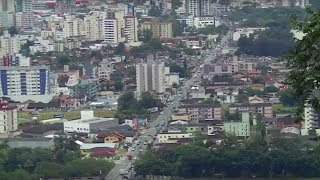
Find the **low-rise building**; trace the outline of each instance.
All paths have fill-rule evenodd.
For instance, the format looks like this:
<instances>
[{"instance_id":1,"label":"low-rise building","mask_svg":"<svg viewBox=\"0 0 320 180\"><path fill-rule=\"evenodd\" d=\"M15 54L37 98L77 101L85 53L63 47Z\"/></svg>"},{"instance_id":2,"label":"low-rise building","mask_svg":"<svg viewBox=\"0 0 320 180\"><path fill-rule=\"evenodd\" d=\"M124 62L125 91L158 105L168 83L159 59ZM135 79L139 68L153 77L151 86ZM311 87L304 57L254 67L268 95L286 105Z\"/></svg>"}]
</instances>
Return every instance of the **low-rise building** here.
<instances>
[{"instance_id":1,"label":"low-rise building","mask_svg":"<svg viewBox=\"0 0 320 180\"><path fill-rule=\"evenodd\" d=\"M65 122L63 122L64 130L64 132L68 132L73 133L71 132L84 133L90 133L91 130L100 129L105 129L116 126L119 124L119 120L116 118L102 118L94 117L93 111L81 111L81 119L74 120Z\"/></svg>"},{"instance_id":2,"label":"low-rise building","mask_svg":"<svg viewBox=\"0 0 320 180\"><path fill-rule=\"evenodd\" d=\"M188 105L184 105L179 107L178 109L178 113L187 114L193 122L199 122L199 120L208 120L206 121L215 120L222 120L223 116L223 111L221 105L215 104L192 104Z\"/></svg>"},{"instance_id":3,"label":"low-rise building","mask_svg":"<svg viewBox=\"0 0 320 180\"><path fill-rule=\"evenodd\" d=\"M252 114L260 114L267 118L271 118L273 117L273 113L272 104L270 103L236 103L230 105L229 108L230 113L243 112L249 112Z\"/></svg>"},{"instance_id":4,"label":"low-rise building","mask_svg":"<svg viewBox=\"0 0 320 180\"><path fill-rule=\"evenodd\" d=\"M177 143L177 140L182 139L188 138L192 138L193 137L192 133L189 133L185 131L183 131L179 129L170 129L172 130L164 131L162 132L157 135L157 139L158 143Z\"/></svg>"},{"instance_id":5,"label":"low-rise building","mask_svg":"<svg viewBox=\"0 0 320 180\"><path fill-rule=\"evenodd\" d=\"M204 68L204 78L209 78L209 79L217 75L232 75L232 65L224 63L225 62L217 62L219 63L209 64L204 65L203 70Z\"/></svg>"},{"instance_id":6,"label":"low-rise building","mask_svg":"<svg viewBox=\"0 0 320 180\"><path fill-rule=\"evenodd\" d=\"M241 121L237 120L230 120L223 123L223 127L225 132L228 134L232 134L239 137L246 137L250 136L250 126L249 113L247 112L243 112L242 114Z\"/></svg>"}]
</instances>

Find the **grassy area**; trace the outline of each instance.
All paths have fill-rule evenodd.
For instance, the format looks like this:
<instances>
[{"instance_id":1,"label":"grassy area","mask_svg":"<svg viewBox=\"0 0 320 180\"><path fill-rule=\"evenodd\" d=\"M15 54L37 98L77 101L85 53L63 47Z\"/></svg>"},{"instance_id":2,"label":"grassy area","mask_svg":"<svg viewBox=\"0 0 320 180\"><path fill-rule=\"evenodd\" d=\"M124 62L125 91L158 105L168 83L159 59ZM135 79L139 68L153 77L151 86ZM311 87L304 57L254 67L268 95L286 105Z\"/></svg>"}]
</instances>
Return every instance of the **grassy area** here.
<instances>
[{"instance_id":1,"label":"grassy area","mask_svg":"<svg viewBox=\"0 0 320 180\"><path fill-rule=\"evenodd\" d=\"M38 120L42 120L51 119L53 118L53 115L58 114L64 114L64 118L68 120L79 119L80 117L80 111L61 112L51 112L45 111L43 112L39 112L38 116L37 114ZM115 113L115 111L105 110L95 110L94 112L94 116L99 117L114 117ZM33 116L29 114L27 113L29 112L18 112L18 118L31 119Z\"/></svg>"},{"instance_id":2,"label":"grassy area","mask_svg":"<svg viewBox=\"0 0 320 180\"><path fill-rule=\"evenodd\" d=\"M296 113L296 111L297 107L285 106L281 104L275 104L274 103L273 108L274 113Z\"/></svg>"}]
</instances>

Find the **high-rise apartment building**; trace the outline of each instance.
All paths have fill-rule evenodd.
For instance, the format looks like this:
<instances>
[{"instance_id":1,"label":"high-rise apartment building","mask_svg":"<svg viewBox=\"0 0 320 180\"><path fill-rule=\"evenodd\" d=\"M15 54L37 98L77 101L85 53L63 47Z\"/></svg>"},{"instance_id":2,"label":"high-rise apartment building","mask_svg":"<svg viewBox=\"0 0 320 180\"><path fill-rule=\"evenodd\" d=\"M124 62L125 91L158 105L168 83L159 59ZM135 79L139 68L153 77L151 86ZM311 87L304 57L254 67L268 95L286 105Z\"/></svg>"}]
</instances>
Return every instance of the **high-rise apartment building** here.
<instances>
[{"instance_id":1,"label":"high-rise apartment building","mask_svg":"<svg viewBox=\"0 0 320 180\"><path fill-rule=\"evenodd\" d=\"M172 38L173 36L172 26L172 22L160 22L159 25L159 37L162 38Z\"/></svg>"},{"instance_id":2,"label":"high-rise apartment building","mask_svg":"<svg viewBox=\"0 0 320 180\"><path fill-rule=\"evenodd\" d=\"M104 22L104 38L105 42L112 44L116 44L119 43L119 39L118 34L119 36L118 29L118 24L117 19L105 19Z\"/></svg>"},{"instance_id":3,"label":"high-rise apartment building","mask_svg":"<svg viewBox=\"0 0 320 180\"><path fill-rule=\"evenodd\" d=\"M1 81L0 96L5 96L15 100L20 98L24 96L28 98L34 95L40 95L42 96L50 94L50 72L49 67L43 66L31 66L29 67L0 67L0 77Z\"/></svg>"},{"instance_id":4,"label":"high-rise apartment building","mask_svg":"<svg viewBox=\"0 0 320 180\"><path fill-rule=\"evenodd\" d=\"M75 16L67 16L64 22L63 29L64 34L64 38L68 38L76 36L84 35L85 34L84 22L82 19L75 18Z\"/></svg>"},{"instance_id":5,"label":"high-rise apartment building","mask_svg":"<svg viewBox=\"0 0 320 180\"><path fill-rule=\"evenodd\" d=\"M165 89L165 67L164 62L154 62L153 59L150 59L146 62L142 62L137 64L136 67L136 71L137 91L140 96L143 92L151 91L155 91L157 93L163 93Z\"/></svg>"},{"instance_id":6,"label":"high-rise apartment building","mask_svg":"<svg viewBox=\"0 0 320 180\"><path fill-rule=\"evenodd\" d=\"M16 1L15 4L15 8L16 6L15 11L18 12L32 12L33 10L33 0L14 0Z\"/></svg>"},{"instance_id":7,"label":"high-rise apartment building","mask_svg":"<svg viewBox=\"0 0 320 180\"><path fill-rule=\"evenodd\" d=\"M132 16L126 16L124 17L125 23L124 33L126 41L129 42L129 43L138 41L138 22L136 17Z\"/></svg>"},{"instance_id":8,"label":"high-rise apartment building","mask_svg":"<svg viewBox=\"0 0 320 180\"><path fill-rule=\"evenodd\" d=\"M20 38L16 35L11 37L7 30L6 30L2 36L0 36L0 57L7 54L19 53L21 45Z\"/></svg>"},{"instance_id":9,"label":"high-rise apartment building","mask_svg":"<svg viewBox=\"0 0 320 180\"><path fill-rule=\"evenodd\" d=\"M17 130L17 108L15 107L10 107L8 103L3 101L0 101L0 135L3 139L3 137L8 137L11 132Z\"/></svg>"},{"instance_id":10,"label":"high-rise apartment building","mask_svg":"<svg viewBox=\"0 0 320 180\"><path fill-rule=\"evenodd\" d=\"M86 37L87 38L91 41L102 40L104 39L104 21L106 17L106 14L101 12L93 12L93 13L88 16L87 15L84 19L84 22Z\"/></svg>"},{"instance_id":11,"label":"high-rise apartment building","mask_svg":"<svg viewBox=\"0 0 320 180\"><path fill-rule=\"evenodd\" d=\"M2 11L15 12L15 0L0 0L0 12Z\"/></svg>"},{"instance_id":12,"label":"high-rise apartment building","mask_svg":"<svg viewBox=\"0 0 320 180\"><path fill-rule=\"evenodd\" d=\"M16 27L25 29L32 28L34 23L33 22L33 12L17 12L15 15L16 24L15 25Z\"/></svg>"},{"instance_id":13,"label":"high-rise apartment building","mask_svg":"<svg viewBox=\"0 0 320 180\"><path fill-rule=\"evenodd\" d=\"M303 125L301 129L301 135L308 135L310 130L311 130L315 129L317 133L320 133L320 114L318 114L315 110L310 104L306 104L304 110L304 121Z\"/></svg>"},{"instance_id":14,"label":"high-rise apartment building","mask_svg":"<svg viewBox=\"0 0 320 180\"><path fill-rule=\"evenodd\" d=\"M15 13L11 11L0 11L0 27L3 28L8 28L15 25Z\"/></svg>"},{"instance_id":15,"label":"high-rise apartment building","mask_svg":"<svg viewBox=\"0 0 320 180\"><path fill-rule=\"evenodd\" d=\"M210 6L210 0L187 0L186 5L187 13L194 16L206 16L211 15Z\"/></svg>"}]
</instances>

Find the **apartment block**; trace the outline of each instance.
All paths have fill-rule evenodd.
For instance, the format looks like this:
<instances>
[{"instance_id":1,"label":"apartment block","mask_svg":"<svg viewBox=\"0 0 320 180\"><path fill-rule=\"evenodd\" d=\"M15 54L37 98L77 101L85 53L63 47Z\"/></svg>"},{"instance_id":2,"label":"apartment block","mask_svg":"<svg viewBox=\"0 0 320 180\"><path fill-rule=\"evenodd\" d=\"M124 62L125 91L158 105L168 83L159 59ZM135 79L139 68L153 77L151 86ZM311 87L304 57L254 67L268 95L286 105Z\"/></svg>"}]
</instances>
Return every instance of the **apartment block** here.
<instances>
[{"instance_id":1,"label":"apartment block","mask_svg":"<svg viewBox=\"0 0 320 180\"><path fill-rule=\"evenodd\" d=\"M136 71L137 91L140 96L143 92L154 91L157 93L163 93L165 89L165 67L164 62L155 62L151 59L150 59L146 62L141 62L136 65Z\"/></svg>"},{"instance_id":2,"label":"apartment block","mask_svg":"<svg viewBox=\"0 0 320 180\"><path fill-rule=\"evenodd\" d=\"M1 46L0 53L0 57L1 57L7 54L19 53L21 45L20 37L16 35L11 37L7 30L6 30L2 36L0 36L0 48Z\"/></svg>"},{"instance_id":3,"label":"apartment block","mask_svg":"<svg viewBox=\"0 0 320 180\"><path fill-rule=\"evenodd\" d=\"M15 12L15 0L0 0L0 12L3 11L11 12Z\"/></svg>"},{"instance_id":4,"label":"apartment block","mask_svg":"<svg viewBox=\"0 0 320 180\"><path fill-rule=\"evenodd\" d=\"M55 3L57 3L56 6L56 13L71 13L75 11L76 5L76 0L60 0Z\"/></svg>"},{"instance_id":5,"label":"apartment block","mask_svg":"<svg viewBox=\"0 0 320 180\"><path fill-rule=\"evenodd\" d=\"M0 67L0 77L1 81L0 96L5 96L15 100L22 100L23 98L32 99L31 96L35 95L44 96L50 94L50 71L49 67L43 66L33 66L31 67ZM37 99L37 101L41 101L43 99Z\"/></svg>"},{"instance_id":6,"label":"apartment block","mask_svg":"<svg viewBox=\"0 0 320 180\"><path fill-rule=\"evenodd\" d=\"M313 107L309 104L306 104L304 110L304 121L303 125L301 129L301 135L309 135L309 131L312 130L316 130L316 132L319 136L320 134L320 126L319 113L317 113Z\"/></svg>"},{"instance_id":7,"label":"apartment block","mask_svg":"<svg viewBox=\"0 0 320 180\"><path fill-rule=\"evenodd\" d=\"M84 21L81 19L75 18L75 16L67 16L65 21L63 22L63 26L64 38L68 38L78 36L85 35L85 30Z\"/></svg>"},{"instance_id":8,"label":"apartment block","mask_svg":"<svg viewBox=\"0 0 320 180\"><path fill-rule=\"evenodd\" d=\"M104 23L105 23L106 14L102 12L90 12L92 13L88 16L84 17L84 27L86 38L91 41L102 40L104 39L105 33L104 34L105 27Z\"/></svg>"},{"instance_id":9,"label":"apartment block","mask_svg":"<svg viewBox=\"0 0 320 180\"><path fill-rule=\"evenodd\" d=\"M273 113L272 104L270 103L237 103L235 104L231 104L229 107L230 114L231 113L242 112L248 112L252 114L260 114L266 118L271 118L273 117Z\"/></svg>"},{"instance_id":10,"label":"apartment block","mask_svg":"<svg viewBox=\"0 0 320 180\"><path fill-rule=\"evenodd\" d=\"M231 75L232 73L232 65L224 63L225 62L219 62L212 64L208 64L204 65L203 70L204 68L204 78L211 78L217 75Z\"/></svg>"},{"instance_id":11,"label":"apartment block","mask_svg":"<svg viewBox=\"0 0 320 180\"><path fill-rule=\"evenodd\" d=\"M236 119L234 120L229 120L223 123L223 127L224 131L228 134L231 134L240 137L246 137L250 136L250 122L249 117L250 117L248 112L243 112L241 118L241 120Z\"/></svg>"},{"instance_id":12,"label":"apartment block","mask_svg":"<svg viewBox=\"0 0 320 180\"><path fill-rule=\"evenodd\" d=\"M126 41L127 42L129 43L136 42L138 41L138 22L136 17L132 16L126 16L124 17L125 23L124 33Z\"/></svg>"},{"instance_id":13,"label":"apartment block","mask_svg":"<svg viewBox=\"0 0 320 180\"><path fill-rule=\"evenodd\" d=\"M104 22L104 39L106 43L117 44L118 44L121 37L119 38L118 27L118 23L117 19L105 19ZM121 36L121 32L120 35Z\"/></svg>"},{"instance_id":14,"label":"apartment block","mask_svg":"<svg viewBox=\"0 0 320 180\"><path fill-rule=\"evenodd\" d=\"M181 114L185 114L189 115L190 119L195 122L206 121L204 122L209 122L215 120L221 120L222 122L223 115L223 111L221 105L209 104L190 104L188 105L183 105L178 108L178 113Z\"/></svg>"},{"instance_id":15,"label":"apartment block","mask_svg":"<svg viewBox=\"0 0 320 180\"><path fill-rule=\"evenodd\" d=\"M31 58L29 57L23 56L22 54L14 53L10 55L7 55L3 56L2 61L2 62L1 66L10 67L29 67L31 63Z\"/></svg>"},{"instance_id":16,"label":"apartment block","mask_svg":"<svg viewBox=\"0 0 320 180\"><path fill-rule=\"evenodd\" d=\"M0 27L3 28L8 28L15 25L15 13L10 11L0 11Z\"/></svg>"},{"instance_id":17,"label":"apartment block","mask_svg":"<svg viewBox=\"0 0 320 180\"><path fill-rule=\"evenodd\" d=\"M33 0L15 0L15 9L16 12L32 12L33 10ZM14 3L14 2L12 2L11 0L10 4L11 2Z\"/></svg>"},{"instance_id":18,"label":"apartment block","mask_svg":"<svg viewBox=\"0 0 320 180\"><path fill-rule=\"evenodd\" d=\"M4 138L9 136L11 132L17 130L17 109L16 107L8 106L10 105L6 102L0 101L0 137Z\"/></svg>"},{"instance_id":19,"label":"apartment block","mask_svg":"<svg viewBox=\"0 0 320 180\"><path fill-rule=\"evenodd\" d=\"M113 65L114 64L107 59L104 59L104 60L100 62L98 67L97 70L97 75L99 78L103 78L110 79L110 75L112 74L114 70Z\"/></svg>"},{"instance_id":20,"label":"apartment block","mask_svg":"<svg viewBox=\"0 0 320 180\"><path fill-rule=\"evenodd\" d=\"M34 23L33 21L34 21L33 17L33 13L32 11L30 12L17 12L15 15L16 22L15 26L19 28L26 29L32 28Z\"/></svg>"},{"instance_id":21,"label":"apartment block","mask_svg":"<svg viewBox=\"0 0 320 180\"><path fill-rule=\"evenodd\" d=\"M186 5L187 14L189 14L195 16L206 16L211 15L210 0L187 0Z\"/></svg>"}]
</instances>

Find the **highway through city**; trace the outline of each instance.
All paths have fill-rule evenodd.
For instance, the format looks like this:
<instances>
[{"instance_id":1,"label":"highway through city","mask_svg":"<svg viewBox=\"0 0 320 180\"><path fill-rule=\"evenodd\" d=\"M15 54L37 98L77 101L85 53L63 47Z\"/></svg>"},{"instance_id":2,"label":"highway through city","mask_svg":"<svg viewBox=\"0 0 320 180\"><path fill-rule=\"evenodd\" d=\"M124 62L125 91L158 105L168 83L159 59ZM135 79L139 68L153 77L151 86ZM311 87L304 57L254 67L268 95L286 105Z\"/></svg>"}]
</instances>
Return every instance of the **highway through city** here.
<instances>
[{"instance_id":1,"label":"highway through city","mask_svg":"<svg viewBox=\"0 0 320 180\"><path fill-rule=\"evenodd\" d=\"M158 132L162 130L163 128L167 126L168 121L175 108L179 107L179 102L181 97L186 98L188 93L188 89L189 89L191 85L198 84L201 80L203 73L203 65L213 60L221 54L222 48L227 45L227 37L230 37L231 32L227 32L229 33L222 39L220 44L216 48L212 49L207 53L202 65L195 69L193 76L182 85L179 89L180 93L175 94L172 102L168 106L163 109L163 113L158 116L154 121L150 123L150 127L145 133L141 134L128 151L124 158L119 161L115 166L109 173L106 177L107 180L120 180L125 179L121 172L124 171L128 179L134 176L133 171L132 163L141 155L146 151L147 147L147 143L144 143L150 141L156 138ZM132 155L132 160L127 159L127 155Z\"/></svg>"}]
</instances>

